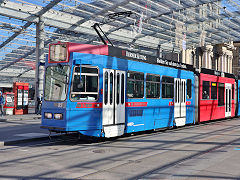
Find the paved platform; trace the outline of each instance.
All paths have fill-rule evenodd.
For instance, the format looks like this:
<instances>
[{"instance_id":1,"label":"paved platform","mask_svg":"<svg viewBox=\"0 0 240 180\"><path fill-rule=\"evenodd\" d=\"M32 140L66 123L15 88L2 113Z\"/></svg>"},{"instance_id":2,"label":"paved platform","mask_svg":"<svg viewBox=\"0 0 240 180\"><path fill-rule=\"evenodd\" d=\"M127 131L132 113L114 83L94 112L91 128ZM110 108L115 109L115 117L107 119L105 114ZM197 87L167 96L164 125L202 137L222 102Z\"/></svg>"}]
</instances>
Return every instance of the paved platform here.
<instances>
[{"instance_id":1,"label":"paved platform","mask_svg":"<svg viewBox=\"0 0 240 180\"><path fill-rule=\"evenodd\" d=\"M220 120L193 126L189 126L163 131L139 133L139 134L98 142L75 141L71 141L44 143L37 145L26 145L18 144L11 146L0 147L0 179L44 180L89 179L93 180L98 179L121 179L142 179L179 179L196 180L200 179L213 180L235 180L240 179L240 173L239 169L240 159L240 118ZM37 126L39 119L30 119L28 124L23 122L19 126L27 126L33 124ZM21 120L12 120L13 123L21 123ZM8 127L11 123L4 122Z\"/></svg>"},{"instance_id":2,"label":"paved platform","mask_svg":"<svg viewBox=\"0 0 240 180\"><path fill-rule=\"evenodd\" d=\"M48 138L48 130L40 128L41 120L41 115L33 114L27 114L23 115L8 115L1 117L0 118L0 146L8 145L25 141L39 139Z\"/></svg>"}]
</instances>

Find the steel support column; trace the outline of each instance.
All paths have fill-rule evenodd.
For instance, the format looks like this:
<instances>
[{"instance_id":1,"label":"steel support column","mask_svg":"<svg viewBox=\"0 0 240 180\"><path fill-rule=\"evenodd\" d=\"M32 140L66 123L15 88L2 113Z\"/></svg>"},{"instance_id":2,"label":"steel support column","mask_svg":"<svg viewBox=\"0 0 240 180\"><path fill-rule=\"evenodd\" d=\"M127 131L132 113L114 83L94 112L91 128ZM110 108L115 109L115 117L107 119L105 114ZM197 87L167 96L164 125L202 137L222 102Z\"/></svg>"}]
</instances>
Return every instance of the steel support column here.
<instances>
[{"instance_id":1,"label":"steel support column","mask_svg":"<svg viewBox=\"0 0 240 180\"><path fill-rule=\"evenodd\" d=\"M40 15L39 19L39 21L36 25L36 61L35 79L35 101L37 104L37 98L43 95L43 88L44 70L44 66L40 65L45 63L44 54L44 24L43 19Z\"/></svg>"}]
</instances>

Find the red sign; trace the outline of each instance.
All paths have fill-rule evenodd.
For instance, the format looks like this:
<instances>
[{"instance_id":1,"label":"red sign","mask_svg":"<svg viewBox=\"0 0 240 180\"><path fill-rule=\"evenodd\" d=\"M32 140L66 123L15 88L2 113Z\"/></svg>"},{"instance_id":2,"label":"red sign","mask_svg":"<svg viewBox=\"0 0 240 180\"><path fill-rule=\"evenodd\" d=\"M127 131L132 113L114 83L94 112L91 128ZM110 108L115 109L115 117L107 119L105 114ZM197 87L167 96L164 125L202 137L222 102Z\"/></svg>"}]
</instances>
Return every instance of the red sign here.
<instances>
[{"instance_id":1,"label":"red sign","mask_svg":"<svg viewBox=\"0 0 240 180\"><path fill-rule=\"evenodd\" d=\"M186 101L186 105L191 105L191 101Z\"/></svg>"},{"instance_id":2,"label":"red sign","mask_svg":"<svg viewBox=\"0 0 240 180\"><path fill-rule=\"evenodd\" d=\"M102 108L102 103L77 103L76 109L77 108Z\"/></svg>"},{"instance_id":3,"label":"red sign","mask_svg":"<svg viewBox=\"0 0 240 180\"><path fill-rule=\"evenodd\" d=\"M126 102L125 105L127 107L146 107L147 106L147 102Z\"/></svg>"}]
</instances>

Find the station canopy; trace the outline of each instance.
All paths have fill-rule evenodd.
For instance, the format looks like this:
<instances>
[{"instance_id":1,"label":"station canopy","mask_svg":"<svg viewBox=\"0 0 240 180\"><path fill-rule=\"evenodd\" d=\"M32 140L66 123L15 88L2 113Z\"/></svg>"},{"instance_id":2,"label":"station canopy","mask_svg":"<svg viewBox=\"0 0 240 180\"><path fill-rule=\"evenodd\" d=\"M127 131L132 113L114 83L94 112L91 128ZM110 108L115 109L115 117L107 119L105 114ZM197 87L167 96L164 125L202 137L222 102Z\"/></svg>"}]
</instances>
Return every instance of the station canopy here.
<instances>
[{"instance_id":1,"label":"station canopy","mask_svg":"<svg viewBox=\"0 0 240 180\"><path fill-rule=\"evenodd\" d=\"M179 52L183 49L189 49L210 44L215 45L240 40L240 0L137 0L0 0L0 82L9 82L21 80L27 82L34 82L36 65L36 25L41 21L45 24L40 37L44 42L45 47L44 54L48 54L48 47L49 43L61 41L100 45L103 44L93 27L96 22L109 39L108 43L116 47L124 48L150 55L156 55L159 47L174 52Z\"/></svg>"}]
</instances>

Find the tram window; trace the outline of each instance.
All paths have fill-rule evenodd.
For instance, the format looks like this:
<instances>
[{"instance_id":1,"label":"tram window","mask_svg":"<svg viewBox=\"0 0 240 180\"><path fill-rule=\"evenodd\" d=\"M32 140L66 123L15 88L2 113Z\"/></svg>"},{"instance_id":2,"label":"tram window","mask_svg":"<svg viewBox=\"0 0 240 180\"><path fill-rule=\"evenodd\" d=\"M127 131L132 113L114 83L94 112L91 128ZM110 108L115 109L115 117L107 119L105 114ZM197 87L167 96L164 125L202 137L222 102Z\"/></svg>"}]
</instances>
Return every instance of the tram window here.
<instances>
[{"instance_id":1,"label":"tram window","mask_svg":"<svg viewBox=\"0 0 240 180\"><path fill-rule=\"evenodd\" d=\"M180 82L180 87L181 85L180 90L180 94L181 92L180 97L180 103L184 102L183 101L183 98L184 94L183 96L184 88L183 82Z\"/></svg>"},{"instance_id":2,"label":"tram window","mask_svg":"<svg viewBox=\"0 0 240 180\"><path fill-rule=\"evenodd\" d=\"M203 81L203 86L202 95L202 99L209 99L209 81Z\"/></svg>"},{"instance_id":3,"label":"tram window","mask_svg":"<svg viewBox=\"0 0 240 180\"><path fill-rule=\"evenodd\" d=\"M177 89L176 93L177 92L176 94L178 95L176 96L177 98L176 97L177 101L176 99L177 103L180 103L180 81L177 80L176 83Z\"/></svg>"},{"instance_id":4,"label":"tram window","mask_svg":"<svg viewBox=\"0 0 240 180\"><path fill-rule=\"evenodd\" d=\"M106 105L108 102L108 72L105 72L105 80L104 93L104 104Z\"/></svg>"},{"instance_id":5,"label":"tram window","mask_svg":"<svg viewBox=\"0 0 240 180\"><path fill-rule=\"evenodd\" d=\"M190 99L192 98L192 80L191 79L187 79L187 98Z\"/></svg>"},{"instance_id":6,"label":"tram window","mask_svg":"<svg viewBox=\"0 0 240 180\"><path fill-rule=\"evenodd\" d=\"M69 81L69 77L70 67L65 65L60 65L62 66L51 66L47 67L45 77L45 82L44 95L44 99L48 101L63 101L66 99L67 95L67 89Z\"/></svg>"},{"instance_id":7,"label":"tram window","mask_svg":"<svg viewBox=\"0 0 240 180\"><path fill-rule=\"evenodd\" d=\"M238 90L239 94L238 98L240 101L240 86L239 88L239 92Z\"/></svg>"},{"instance_id":8,"label":"tram window","mask_svg":"<svg viewBox=\"0 0 240 180\"><path fill-rule=\"evenodd\" d=\"M98 88L98 77L96 76L85 76L86 78L86 91L89 92L97 92Z\"/></svg>"},{"instance_id":9,"label":"tram window","mask_svg":"<svg viewBox=\"0 0 240 180\"><path fill-rule=\"evenodd\" d=\"M84 73L97 74L98 74L98 69L96 68L82 67L82 71L80 72Z\"/></svg>"},{"instance_id":10,"label":"tram window","mask_svg":"<svg viewBox=\"0 0 240 180\"><path fill-rule=\"evenodd\" d=\"M121 77L121 104L124 104L124 93L125 87L123 86L125 86L124 82L125 82L124 78L124 74L122 74Z\"/></svg>"},{"instance_id":11,"label":"tram window","mask_svg":"<svg viewBox=\"0 0 240 180\"><path fill-rule=\"evenodd\" d=\"M173 77L169 77L163 76L162 79L162 98L173 98L174 94L174 79Z\"/></svg>"},{"instance_id":12,"label":"tram window","mask_svg":"<svg viewBox=\"0 0 240 180\"><path fill-rule=\"evenodd\" d=\"M80 75L75 75L73 79L73 87L72 87L74 92L78 92L85 91L85 86L82 85L85 84L85 77L83 76L81 76L81 81L80 79Z\"/></svg>"},{"instance_id":13,"label":"tram window","mask_svg":"<svg viewBox=\"0 0 240 180\"><path fill-rule=\"evenodd\" d=\"M80 73L80 67L75 67L74 71L76 72L74 73Z\"/></svg>"},{"instance_id":14,"label":"tram window","mask_svg":"<svg viewBox=\"0 0 240 180\"><path fill-rule=\"evenodd\" d=\"M217 99L217 83L215 82L211 82L211 99Z\"/></svg>"},{"instance_id":15,"label":"tram window","mask_svg":"<svg viewBox=\"0 0 240 180\"><path fill-rule=\"evenodd\" d=\"M110 105L112 105L113 101L113 74L111 71L110 76Z\"/></svg>"},{"instance_id":16,"label":"tram window","mask_svg":"<svg viewBox=\"0 0 240 180\"><path fill-rule=\"evenodd\" d=\"M98 89L99 85L98 84L99 80L98 73L98 68L89 66L83 66L85 65L81 66L76 66L74 69L72 81L71 94L70 96L71 100L76 101L82 100L87 101L93 101L97 100L98 96Z\"/></svg>"},{"instance_id":17,"label":"tram window","mask_svg":"<svg viewBox=\"0 0 240 180\"><path fill-rule=\"evenodd\" d=\"M186 80L184 83L184 102L186 102Z\"/></svg>"},{"instance_id":18,"label":"tram window","mask_svg":"<svg viewBox=\"0 0 240 180\"><path fill-rule=\"evenodd\" d=\"M232 84L232 100L234 100L234 84Z\"/></svg>"},{"instance_id":19,"label":"tram window","mask_svg":"<svg viewBox=\"0 0 240 180\"><path fill-rule=\"evenodd\" d=\"M149 98L159 98L160 96L160 77L159 75L155 75L147 74L146 79L146 97Z\"/></svg>"},{"instance_id":20,"label":"tram window","mask_svg":"<svg viewBox=\"0 0 240 180\"><path fill-rule=\"evenodd\" d=\"M218 86L218 106L223 106L224 104L224 83L219 83Z\"/></svg>"},{"instance_id":21,"label":"tram window","mask_svg":"<svg viewBox=\"0 0 240 180\"><path fill-rule=\"evenodd\" d=\"M117 77L117 104L119 104L120 100L120 75L118 72Z\"/></svg>"},{"instance_id":22,"label":"tram window","mask_svg":"<svg viewBox=\"0 0 240 180\"><path fill-rule=\"evenodd\" d=\"M177 104L178 101L178 97L177 99L178 92L177 94L178 90L178 84L177 86L178 81L176 81L175 90L175 101Z\"/></svg>"},{"instance_id":23,"label":"tram window","mask_svg":"<svg viewBox=\"0 0 240 180\"><path fill-rule=\"evenodd\" d=\"M240 88L239 86L238 92L239 92L238 98L240 101ZM237 87L236 86L236 88L237 88Z\"/></svg>"},{"instance_id":24,"label":"tram window","mask_svg":"<svg viewBox=\"0 0 240 180\"><path fill-rule=\"evenodd\" d=\"M144 73L136 72L130 72L130 70L127 74L127 97L130 98L143 98L144 96Z\"/></svg>"}]
</instances>

